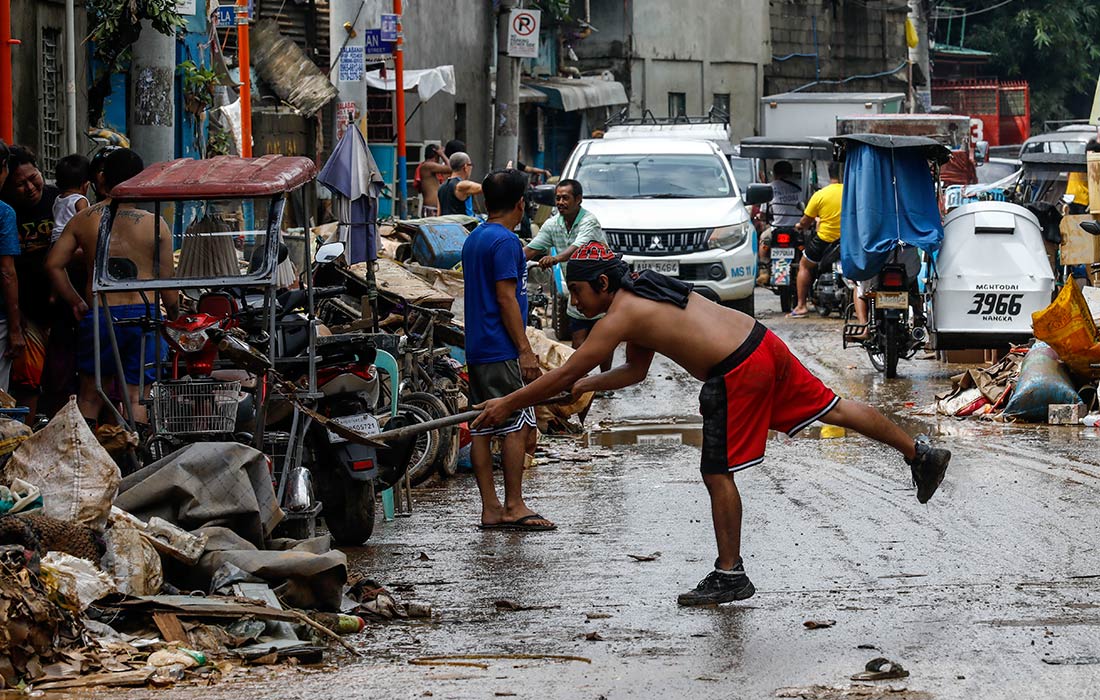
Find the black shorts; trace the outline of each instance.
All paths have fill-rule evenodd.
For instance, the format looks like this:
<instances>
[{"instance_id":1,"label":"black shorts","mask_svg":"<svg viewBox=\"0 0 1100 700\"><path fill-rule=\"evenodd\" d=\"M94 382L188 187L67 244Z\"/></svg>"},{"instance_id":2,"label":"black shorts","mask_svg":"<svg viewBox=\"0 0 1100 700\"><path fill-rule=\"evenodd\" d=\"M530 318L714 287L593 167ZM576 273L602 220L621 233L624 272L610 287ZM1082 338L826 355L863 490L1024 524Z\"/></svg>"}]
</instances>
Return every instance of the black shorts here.
<instances>
[{"instance_id":1,"label":"black shorts","mask_svg":"<svg viewBox=\"0 0 1100 700\"><path fill-rule=\"evenodd\" d=\"M573 333L580 331L590 332L599 319L581 319L570 316L568 319L570 332Z\"/></svg>"},{"instance_id":2,"label":"black shorts","mask_svg":"<svg viewBox=\"0 0 1100 700\"><path fill-rule=\"evenodd\" d=\"M827 242L815 235L808 236L804 248L803 255L810 263L818 264L825 256L834 244L834 242Z\"/></svg>"},{"instance_id":3,"label":"black shorts","mask_svg":"<svg viewBox=\"0 0 1100 700\"><path fill-rule=\"evenodd\" d=\"M501 362L472 365L468 365L470 406L479 404L490 399L503 397L523 387L522 375L517 358ZM514 432L526 426L535 426L534 409L529 407L514 413L498 425L471 431L472 435L501 435Z\"/></svg>"}]
</instances>

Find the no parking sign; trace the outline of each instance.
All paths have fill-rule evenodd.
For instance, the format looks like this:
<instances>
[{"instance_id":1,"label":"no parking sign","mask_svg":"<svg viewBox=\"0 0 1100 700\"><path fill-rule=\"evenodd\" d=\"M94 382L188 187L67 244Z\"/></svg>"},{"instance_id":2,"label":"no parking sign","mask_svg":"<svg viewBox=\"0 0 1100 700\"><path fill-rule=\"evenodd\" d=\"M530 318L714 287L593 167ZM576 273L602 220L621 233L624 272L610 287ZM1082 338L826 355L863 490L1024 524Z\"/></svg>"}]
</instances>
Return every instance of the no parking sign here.
<instances>
[{"instance_id":1,"label":"no parking sign","mask_svg":"<svg viewBox=\"0 0 1100 700\"><path fill-rule=\"evenodd\" d=\"M525 58L538 58L539 33L541 14L540 10L522 9L513 9L510 13L507 52L509 56Z\"/></svg>"}]
</instances>

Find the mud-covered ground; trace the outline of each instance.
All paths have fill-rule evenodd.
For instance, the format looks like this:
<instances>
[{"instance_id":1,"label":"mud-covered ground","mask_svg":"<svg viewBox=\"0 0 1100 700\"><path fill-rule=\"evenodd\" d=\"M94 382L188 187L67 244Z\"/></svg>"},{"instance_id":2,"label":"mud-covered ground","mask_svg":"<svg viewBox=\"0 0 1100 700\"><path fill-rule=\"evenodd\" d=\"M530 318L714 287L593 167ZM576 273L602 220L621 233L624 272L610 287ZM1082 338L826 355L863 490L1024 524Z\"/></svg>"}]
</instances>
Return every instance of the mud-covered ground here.
<instances>
[{"instance_id":1,"label":"mud-covered ground","mask_svg":"<svg viewBox=\"0 0 1100 700\"><path fill-rule=\"evenodd\" d=\"M924 430L955 453L944 483L929 505L918 505L901 457L858 436L822 438L819 429L793 439L772 439L765 463L738 475L745 508L743 557L758 594L743 603L700 609L679 609L674 598L708 573L715 555L706 494L698 476L698 448L671 439L642 437L644 443L582 449L572 440L552 440L525 482L532 506L561 525L554 533L478 532L478 498L469 475L416 491L414 516L381 524L367 547L348 551L354 569L384 584L403 598L432 604L434 619L375 625L347 639L363 652L360 658L335 654L324 668L265 669L210 687L108 694L113 697L203 698L209 700L252 698L768 698L784 688L803 687L806 697L853 697L837 691L810 691L813 685L848 687L867 661L881 655L902 664L912 675L887 684L910 692L886 695L886 685L869 698L1094 698L1100 677L1100 464L1097 429L961 422L917 414L960 368L926 360L902 362L899 380L884 381L859 350L841 350L837 319L785 319L771 294L758 290L759 317L838 393L874 403L914 432ZM588 424L622 425L625 419L660 422L696 416L698 383L674 366L659 360L645 383L597 402ZM417 657L459 654L555 654L588 660L486 659L481 667L411 665ZM836 620L831 628L808 630L806 620ZM533 609L498 611L502 598ZM651 562L630 557L659 553ZM608 442L631 442L621 434Z\"/></svg>"}]
</instances>

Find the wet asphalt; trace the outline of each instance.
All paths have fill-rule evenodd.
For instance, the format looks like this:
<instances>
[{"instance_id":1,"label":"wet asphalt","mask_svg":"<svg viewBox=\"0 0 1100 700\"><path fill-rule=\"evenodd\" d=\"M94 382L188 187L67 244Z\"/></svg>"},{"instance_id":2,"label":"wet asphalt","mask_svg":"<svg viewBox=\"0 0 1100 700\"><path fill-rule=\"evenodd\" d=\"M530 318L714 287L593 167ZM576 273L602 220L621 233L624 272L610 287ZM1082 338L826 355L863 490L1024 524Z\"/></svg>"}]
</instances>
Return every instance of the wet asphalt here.
<instances>
[{"instance_id":1,"label":"wet asphalt","mask_svg":"<svg viewBox=\"0 0 1100 700\"><path fill-rule=\"evenodd\" d=\"M363 655L332 654L321 668L264 668L209 688L99 693L103 696L218 699L261 698L770 698L801 687L804 697L853 697L841 690L811 692L809 686L848 687L867 661L880 655L902 664L910 677L876 684L870 698L1094 698L1100 675L1100 432L1089 428L1006 425L938 418L920 413L963 367L924 359L901 363L898 380L883 380L859 349L842 350L838 319L784 319L773 296L757 290L758 316L840 395L871 402L914 432L925 431L955 453L945 481L931 503L919 505L901 456L856 435L824 439L816 429L796 438L770 440L766 462L737 476L745 508L743 554L758 593L746 602L684 610L674 600L710 570L715 554L706 494L698 475L698 448L667 439L583 449L575 439L552 439L525 481L530 504L561 527L549 533L480 532L476 489L469 475L416 490L414 515L380 524L368 546L347 551L354 570L387 586L402 600L429 603L434 619L369 625L364 633L346 637ZM589 426L697 418L698 382L659 357L645 383L598 401L588 419ZM482 659L487 667L409 664L418 656L467 654L576 656L585 660ZM833 627L807 630L808 620L835 620ZM513 601L527 610L498 610L500 600Z\"/></svg>"}]
</instances>

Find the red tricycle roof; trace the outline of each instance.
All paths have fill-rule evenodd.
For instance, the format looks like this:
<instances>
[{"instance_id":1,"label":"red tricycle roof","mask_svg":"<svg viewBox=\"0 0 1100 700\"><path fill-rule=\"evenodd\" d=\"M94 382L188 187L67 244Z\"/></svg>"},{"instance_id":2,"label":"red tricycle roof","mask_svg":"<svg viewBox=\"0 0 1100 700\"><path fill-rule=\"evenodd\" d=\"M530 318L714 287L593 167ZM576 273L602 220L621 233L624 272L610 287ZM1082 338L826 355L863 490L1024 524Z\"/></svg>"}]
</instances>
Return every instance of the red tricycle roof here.
<instances>
[{"instance_id":1,"label":"red tricycle roof","mask_svg":"<svg viewBox=\"0 0 1100 700\"><path fill-rule=\"evenodd\" d=\"M267 155L259 158L243 158L232 156L220 156L202 160L180 159L153 164L136 176L116 186L112 191L112 198L133 201L241 198L269 196L293 190L307 183L316 176L317 168L311 159L298 156Z\"/></svg>"}]
</instances>

